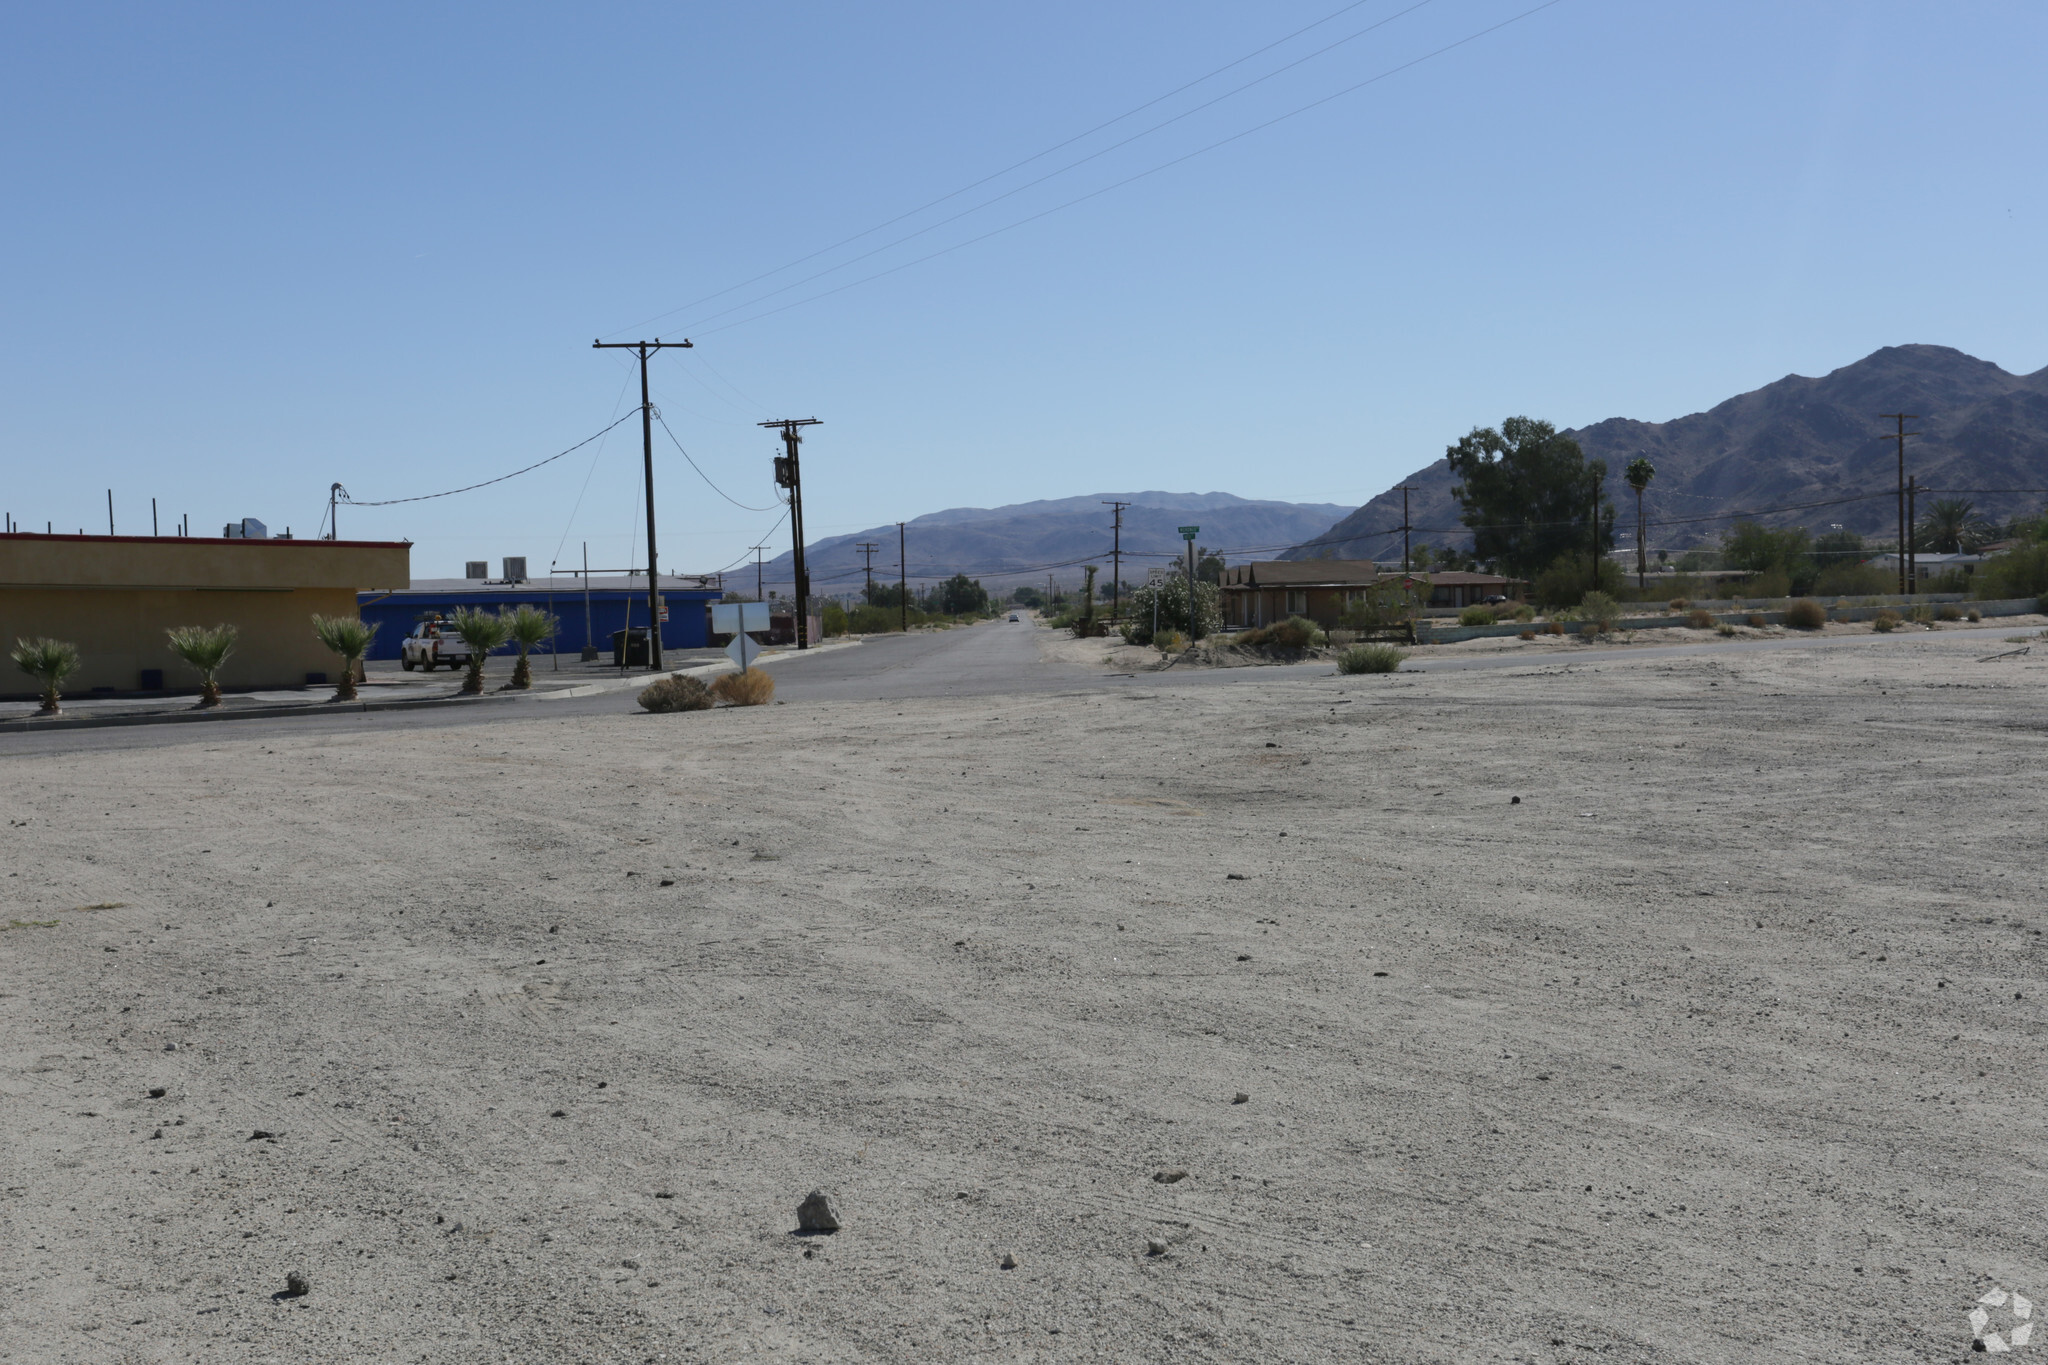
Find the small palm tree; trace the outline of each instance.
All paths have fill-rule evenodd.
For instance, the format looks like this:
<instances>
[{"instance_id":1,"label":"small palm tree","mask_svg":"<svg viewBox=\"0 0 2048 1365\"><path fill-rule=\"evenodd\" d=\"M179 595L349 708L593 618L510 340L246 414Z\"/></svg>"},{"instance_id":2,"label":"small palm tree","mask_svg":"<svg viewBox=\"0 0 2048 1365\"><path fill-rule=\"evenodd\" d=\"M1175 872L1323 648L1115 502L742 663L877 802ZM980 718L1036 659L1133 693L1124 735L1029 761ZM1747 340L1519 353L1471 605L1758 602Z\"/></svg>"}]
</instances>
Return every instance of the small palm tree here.
<instances>
[{"instance_id":1,"label":"small palm tree","mask_svg":"<svg viewBox=\"0 0 2048 1365\"><path fill-rule=\"evenodd\" d=\"M518 656L510 686L514 689L527 689L531 687L531 669L528 656L531 649L552 637L560 627L557 618L529 605L521 604L505 615L511 641L517 645Z\"/></svg>"},{"instance_id":2,"label":"small palm tree","mask_svg":"<svg viewBox=\"0 0 2048 1365\"><path fill-rule=\"evenodd\" d=\"M1992 528L1976 514L1973 503L1965 499L1953 498L1935 500L1915 531L1917 546L1938 553L1954 553L1974 548L1992 538Z\"/></svg>"},{"instance_id":3,"label":"small palm tree","mask_svg":"<svg viewBox=\"0 0 2048 1365\"><path fill-rule=\"evenodd\" d=\"M56 715L60 712L59 698L62 682L78 669L80 661L79 651L73 643L48 638L18 639L10 655L17 667L40 682L43 690L38 714Z\"/></svg>"},{"instance_id":4,"label":"small palm tree","mask_svg":"<svg viewBox=\"0 0 2048 1365\"><path fill-rule=\"evenodd\" d=\"M483 674L486 655L506 644L510 636L510 617L466 607L458 610L452 618L456 634L469 646L469 666L461 691L467 694L480 694L483 689Z\"/></svg>"},{"instance_id":5,"label":"small palm tree","mask_svg":"<svg viewBox=\"0 0 2048 1365\"><path fill-rule=\"evenodd\" d=\"M337 702L355 700L357 696L356 673L358 662L366 652L378 628L376 624L365 623L358 618L345 616L325 617L315 614L312 618L315 636L322 645L343 659L344 665L340 682L332 700Z\"/></svg>"},{"instance_id":6,"label":"small palm tree","mask_svg":"<svg viewBox=\"0 0 2048 1365\"><path fill-rule=\"evenodd\" d=\"M1639 455L1625 466L1624 479L1636 494L1638 501L1638 514L1637 529L1639 590L1646 584L1646 561L1644 508L1643 499L1647 488L1654 476L1655 471L1653 463L1645 457Z\"/></svg>"},{"instance_id":7,"label":"small palm tree","mask_svg":"<svg viewBox=\"0 0 2048 1365\"><path fill-rule=\"evenodd\" d=\"M168 629L169 648L200 674L203 682L198 708L218 706L222 699L217 674L231 654L238 637L238 628L229 624L219 624L214 627L188 626Z\"/></svg>"}]
</instances>

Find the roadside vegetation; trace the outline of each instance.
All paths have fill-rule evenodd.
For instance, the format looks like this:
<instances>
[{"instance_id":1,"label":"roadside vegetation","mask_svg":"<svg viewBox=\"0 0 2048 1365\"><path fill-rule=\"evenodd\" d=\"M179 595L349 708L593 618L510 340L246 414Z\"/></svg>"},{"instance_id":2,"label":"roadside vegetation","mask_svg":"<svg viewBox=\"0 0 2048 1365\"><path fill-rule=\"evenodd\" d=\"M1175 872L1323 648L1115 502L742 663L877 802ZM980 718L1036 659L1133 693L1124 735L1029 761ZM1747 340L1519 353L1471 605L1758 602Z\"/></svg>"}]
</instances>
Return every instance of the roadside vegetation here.
<instances>
[{"instance_id":1,"label":"roadside vegetation","mask_svg":"<svg viewBox=\"0 0 2048 1365\"><path fill-rule=\"evenodd\" d=\"M219 624L213 627L191 626L171 628L166 631L170 650L201 675L201 692L197 708L208 708L220 705L223 698L217 676L228 658L232 656L238 637L238 629L230 624Z\"/></svg>"},{"instance_id":2,"label":"roadside vegetation","mask_svg":"<svg viewBox=\"0 0 2048 1365\"><path fill-rule=\"evenodd\" d=\"M1403 651L1391 645L1379 643L1352 645L1340 653L1337 660L1339 672L1348 675L1396 672L1406 656Z\"/></svg>"},{"instance_id":3,"label":"roadside vegetation","mask_svg":"<svg viewBox=\"0 0 2048 1365\"><path fill-rule=\"evenodd\" d=\"M639 692L637 699L642 708L654 713L666 713L712 709L715 703L710 691L698 678L677 674L660 679Z\"/></svg>"},{"instance_id":4,"label":"roadside vegetation","mask_svg":"<svg viewBox=\"0 0 2048 1365\"><path fill-rule=\"evenodd\" d=\"M378 627L353 616L326 617L316 614L312 616L314 634L323 646L340 657L343 664L336 692L331 700L337 702L353 701L358 697L356 674L360 661L372 642Z\"/></svg>"},{"instance_id":5,"label":"roadside vegetation","mask_svg":"<svg viewBox=\"0 0 2048 1365\"><path fill-rule=\"evenodd\" d=\"M517 646L517 659L510 687L517 690L531 689L531 678L530 651L554 636L560 627L557 618L528 604L521 604L504 615L510 641Z\"/></svg>"},{"instance_id":6,"label":"roadside vegetation","mask_svg":"<svg viewBox=\"0 0 2048 1365\"><path fill-rule=\"evenodd\" d=\"M465 606L454 613L452 623L456 633L469 648L469 661L461 693L474 695L482 693L486 656L504 645L510 637L511 625L508 617Z\"/></svg>"},{"instance_id":7,"label":"roadside vegetation","mask_svg":"<svg viewBox=\"0 0 2048 1365\"><path fill-rule=\"evenodd\" d=\"M80 666L80 654L75 644L46 637L33 639L18 639L9 655L16 667L36 680L42 689L38 714L55 715L61 713L60 698L62 685Z\"/></svg>"}]
</instances>

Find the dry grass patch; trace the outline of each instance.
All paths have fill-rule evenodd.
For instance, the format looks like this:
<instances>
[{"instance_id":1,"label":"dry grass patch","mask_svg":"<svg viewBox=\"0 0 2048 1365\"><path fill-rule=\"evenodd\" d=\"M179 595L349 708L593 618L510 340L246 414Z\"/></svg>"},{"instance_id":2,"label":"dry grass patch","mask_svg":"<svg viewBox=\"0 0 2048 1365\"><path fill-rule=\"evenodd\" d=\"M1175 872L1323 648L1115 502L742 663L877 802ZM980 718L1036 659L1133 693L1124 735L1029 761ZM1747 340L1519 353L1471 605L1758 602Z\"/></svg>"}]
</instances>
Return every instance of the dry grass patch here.
<instances>
[{"instance_id":1,"label":"dry grass patch","mask_svg":"<svg viewBox=\"0 0 2048 1365\"><path fill-rule=\"evenodd\" d=\"M766 704L772 699L775 685L773 678L763 670L750 668L741 672L721 675L714 681L709 690L711 696L732 706L754 706Z\"/></svg>"}]
</instances>

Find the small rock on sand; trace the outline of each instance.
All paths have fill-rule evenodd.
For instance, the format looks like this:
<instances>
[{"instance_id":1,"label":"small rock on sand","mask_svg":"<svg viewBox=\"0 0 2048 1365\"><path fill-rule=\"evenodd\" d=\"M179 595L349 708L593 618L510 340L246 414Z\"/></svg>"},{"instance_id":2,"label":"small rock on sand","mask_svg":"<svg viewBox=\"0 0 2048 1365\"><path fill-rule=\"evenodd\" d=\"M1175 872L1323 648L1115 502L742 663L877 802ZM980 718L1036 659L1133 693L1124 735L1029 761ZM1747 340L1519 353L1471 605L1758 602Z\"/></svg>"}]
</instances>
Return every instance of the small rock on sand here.
<instances>
[{"instance_id":1,"label":"small rock on sand","mask_svg":"<svg viewBox=\"0 0 2048 1365\"><path fill-rule=\"evenodd\" d=\"M1001 1259L999 1264L1001 1269L1006 1270L1012 1270L1018 1267L1018 1260L1012 1253L1005 1253Z\"/></svg>"},{"instance_id":2,"label":"small rock on sand","mask_svg":"<svg viewBox=\"0 0 2048 1365\"><path fill-rule=\"evenodd\" d=\"M840 1230L841 1222L835 1206L830 1196L821 1190L813 1190L799 1205L797 1215L800 1231L830 1233Z\"/></svg>"},{"instance_id":3,"label":"small rock on sand","mask_svg":"<svg viewBox=\"0 0 2048 1365\"><path fill-rule=\"evenodd\" d=\"M1181 1169L1157 1171L1153 1177L1156 1182L1164 1184L1172 1184L1186 1179L1188 1175L1187 1171Z\"/></svg>"},{"instance_id":4,"label":"small rock on sand","mask_svg":"<svg viewBox=\"0 0 2048 1365\"><path fill-rule=\"evenodd\" d=\"M288 1273L285 1278L286 1287L285 1294L289 1297L302 1297L310 1292L310 1279L303 1272L294 1271Z\"/></svg>"},{"instance_id":5,"label":"small rock on sand","mask_svg":"<svg viewBox=\"0 0 2048 1365\"><path fill-rule=\"evenodd\" d=\"M1234 1095L1232 1102L1234 1105L1247 1103L1250 1097L1246 1092L1239 1092Z\"/></svg>"}]
</instances>

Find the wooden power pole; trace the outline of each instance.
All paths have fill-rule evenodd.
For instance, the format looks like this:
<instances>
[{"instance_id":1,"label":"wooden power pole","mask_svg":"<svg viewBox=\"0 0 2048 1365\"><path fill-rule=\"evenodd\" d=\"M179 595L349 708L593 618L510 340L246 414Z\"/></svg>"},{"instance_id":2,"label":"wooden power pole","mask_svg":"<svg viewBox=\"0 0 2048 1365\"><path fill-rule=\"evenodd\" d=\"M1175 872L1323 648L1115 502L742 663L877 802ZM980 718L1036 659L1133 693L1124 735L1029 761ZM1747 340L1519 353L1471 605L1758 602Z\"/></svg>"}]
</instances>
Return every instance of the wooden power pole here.
<instances>
[{"instance_id":1,"label":"wooden power pole","mask_svg":"<svg viewBox=\"0 0 2048 1365\"><path fill-rule=\"evenodd\" d=\"M782 419L758 423L762 427L779 429L787 453L775 459L776 484L790 490L796 608L795 632L797 649L809 648L808 615L809 584L805 556L800 474L799 447L802 441L801 428L821 424L818 418L803 419Z\"/></svg>"},{"instance_id":2,"label":"wooden power pole","mask_svg":"<svg viewBox=\"0 0 2048 1365\"><path fill-rule=\"evenodd\" d=\"M1401 528L1403 536L1403 556L1402 569L1404 576L1410 572L1410 540L1411 522L1409 506L1409 494L1413 491L1421 491L1411 486L1403 485L1398 488L1403 494L1403 524Z\"/></svg>"},{"instance_id":3,"label":"wooden power pole","mask_svg":"<svg viewBox=\"0 0 2048 1365\"><path fill-rule=\"evenodd\" d=\"M1897 542L1898 588L1902 595L1908 592L1909 573L1907 564L1909 512L1907 501L1907 477L1905 472L1904 441L1909 436L1919 436L1919 432L1908 432L1904 427L1908 421L1920 419L1918 415L1900 412L1879 415L1896 422L1895 439L1897 443L1897 498L1898 538Z\"/></svg>"},{"instance_id":4,"label":"wooden power pole","mask_svg":"<svg viewBox=\"0 0 2048 1365\"><path fill-rule=\"evenodd\" d=\"M855 549L864 555L865 588L865 600L869 605L873 605L874 597L872 587L873 583L872 572L872 555L879 547L879 543L871 542L856 543Z\"/></svg>"},{"instance_id":5,"label":"wooden power pole","mask_svg":"<svg viewBox=\"0 0 2048 1365\"><path fill-rule=\"evenodd\" d=\"M643 455L647 520L649 635L648 662L651 670L662 669L661 605L658 587L654 477L652 458L651 426L653 410L649 394L647 362L649 355L665 348L691 348L693 344L687 339L677 343L665 343L657 338L653 342L606 343L594 340L593 349L634 349L638 355L642 396L643 438ZM629 649L630 631L624 638Z\"/></svg>"},{"instance_id":6,"label":"wooden power pole","mask_svg":"<svg viewBox=\"0 0 2048 1365\"><path fill-rule=\"evenodd\" d=\"M1120 546L1121 512L1131 504L1125 501L1105 500L1105 504L1113 507L1112 593L1112 603L1111 622L1118 620L1120 597Z\"/></svg>"}]
</instances>

